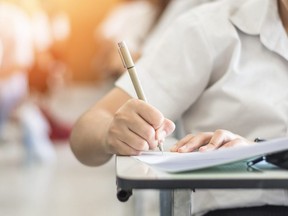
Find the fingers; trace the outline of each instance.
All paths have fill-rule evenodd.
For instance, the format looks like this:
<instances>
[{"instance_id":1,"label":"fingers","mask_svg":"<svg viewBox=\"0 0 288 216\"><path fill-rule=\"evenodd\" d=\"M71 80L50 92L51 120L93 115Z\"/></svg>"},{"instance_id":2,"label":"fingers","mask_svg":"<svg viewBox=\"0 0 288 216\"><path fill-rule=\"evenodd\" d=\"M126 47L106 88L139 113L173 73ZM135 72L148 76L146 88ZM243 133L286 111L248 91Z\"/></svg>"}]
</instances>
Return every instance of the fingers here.
<instances>
[{"instance_id":1,"label":"fingers","mask_svg":"<svg viewBox=\"0 0 288 216\"><path fill-rule=\"evenodd\" d=\"M172 134L175 129L175 123L170 120L165 118L162 124L156 131L156 140L160 141L164 141L166 136L168 136Z\"/></svg>"},{"instance_id":2,"label":"fingers","mask_svg":"<svg viewBox=\"0 0 288 216\"><path fill-rule=\"evenodd\" d=\"M157 146L159 142L164 142L166 136L169 136L175 129L175 124L170 120L166 118L164 118L163 114L155 108L151 106L145 102L137 100L133 100L132 102L131 100L131 105L135 108L137 113L143 120L147 122L145 125L142 121L137 127L133 126L132 125L131 130L138 134L140 136L144 138L148 142L150 149L155 149Z\"/></svg>"},{"instance_id":3,"label":"fingers","mask_svg":"<svg viewBox=\"0 0 288 216\"><path fill-rule=\"evenodd\" d=\"M144 141L145 141L148 147L147 151L149 148L153 148L157 145L156 138L156 133L154 128L143 119L138 117L139 118L135 117L135 118L128 119L126 124L128 128L134 135L133 137L136 138L140 138ZM122 136L127 137L124 139L129 139L124 142L130 143L134 141L134 139L130 139L128 138L132 137L131 135L122 133L120 136ZM135 142L135 146L135 148L137 144Z\"/></svg>"},{"instance_id":4,"label":"fingers","mask_svg":"<svg viewBox=\"0 0 288 216\"><path fill-rule=\"evenodd\" d=\"M106 142L112 144L110 145L106 145L106 149L108 149L107 153L108 152L109 152L113 154L122 155L140 155L141 153L141 151L135 150L136 149L132 147L126 143L120 140L116 140L118 141L108 142Z\"/></svg>"},{"instance_id":5,"label":"fingers","mask_svg":"<svg viewBox=\"0 0 288 216\"><path fill-rule=\"evenodd\" d=\"M175 129L175 125L172 121L168 119L164 119L164 121L162 125L156 130L156 134L155 138L157 142L156 141L156 145L150 145L151 148L149 149L154 149L158 146L160 145L162 146L164 144L165 140L165 138L171 134Z\"/></svg>"},{"instance_id":6,"label":"fingers","mask_svg":"<svg viewBox=\"0 0 288 216\"><path fill-rule=\"evenodd\" d=\"M244 138L239 136L239 138L236 138L226 143L219 148L223 148L237 146L245 146L253 144L255 144L255 143Z\"/></svg>"},{"instance_id":7,"label":"fingers","mask_svg":"<svg viewBox=\"0 0 288 216\"><path fill-rule=\"evenodd\" d=\"M238 135L226 130L222 130L220 129L213 132L203 132L196 135L189 134L177 143L170 150L174 152L189 152L196 151L198 150L202 152L216 149L220 148L244 145L249 145L253 142L251 142L244 138Z\"/></svg>"},{"instance_id":8,"label":"fingers","mask_svg":"<svg viewBox=\"0 0 288 216\"><path fill-rule=\"evenodd\" d=\"M130 103L132 104L130 104L141 117L149 124L155 129L156 129L160 128L163 123L165 119L163 115L160 111L146 103L146 102L139 100L131 100Z\"/></svg>"},{"instance_id":9,"label":"fingers","mask_svg":"<svg viewBox=\"0 0 288 216\"><path fill-rule=\"evenodd\" d=\"M112 154L129 155L138 155L141 151L145 151L149 149L149 146L146 140L139 136L128 128L126 125L121 125L116 122L112 122L109 129L107 133L105 145L106 151Z\"/></svg>"},{"instance_id":10,"label":"fingers","mask_svg":"<svg viewBox=\"0 0 288 216\"><path fill-rule=\"evenodd\" d=\"M199 148L199 151L205 151L217 149L221 147L221 146L226 144L232 140L238 138L239 136L230 132L231 131L223 130L220 129L215 131L208 144Z\"/></svg>"},{"instance_id":11,"label":"fingers","mask_svg":"<svg viewBox=\"0 0 288 216\"><path fill-rule=\"evenodd\" d=\"M112 153L128 155L133 155L137 154L142 151L146 151L150 149L155 149L160 141L164 140L166 136L170 135L175 129L175 124L171 121L169 119L165 119L161 113L156 109L143 101L131 99L116 112L107 132L107 140L106 142L109 147L109 149Z\"/></svg>"},{"instance_id":12,"label":"fingers","mask_svg":"<svg viewBox=\"0 0 288 216\"><path fill-rule=\"evenodd\" d=\"M118 153L125 154L122 151L122 144L130 146L133 150L138 151L143 151L148 150L150 145L154 145L155 139L155 131L149 124L136 114L132 112L127 115L124 111L120 111L116 113L114 118L110 125L107 137L110 139L107 142L109 146L116 147L111 149L116 151L112 153ZM130 150L125 152L130 155L135 153Z\"/></svg>"},{"instance_id":13,"label":"fingers","mask_svg":"<svg viewBox=\"0 0 288 216\"><path fill-rule=\"evenodd\" d=\"M213 133L211 132L203 132L196 135L189 134L178 142L177 141L176 145L171 148L170 151L175 152L180 152L184 153L185 152L191 152L197 150L202 146L208 143L211 138L213 135Z\"/></svg>"}]
</instances>

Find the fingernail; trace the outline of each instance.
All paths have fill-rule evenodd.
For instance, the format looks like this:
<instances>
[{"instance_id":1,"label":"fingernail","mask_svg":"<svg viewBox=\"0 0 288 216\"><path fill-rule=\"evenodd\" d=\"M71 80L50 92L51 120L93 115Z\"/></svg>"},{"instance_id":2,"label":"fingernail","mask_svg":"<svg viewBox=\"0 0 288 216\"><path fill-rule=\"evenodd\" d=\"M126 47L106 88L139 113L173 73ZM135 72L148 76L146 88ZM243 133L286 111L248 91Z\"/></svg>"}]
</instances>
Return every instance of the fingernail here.
<instances>
[{"instance_id":1,"label":"fingernail","mask_svg":"<svg viewBox=\"0 0 288 216\"><path fill-rule=\"evenodd\" d=\"M199 148L199 151L206 151L207 149L207 147L205 146L203 146Z\"/></svg>"},{"instance_id":2,"label":"fingernail","mask_svg":"<svg viewBox=\"0 0 288 216\"><path fill-rule=\"evenodd\" d=\"M185 145L181 147L177 150L184 151L187 149L187 146Z\"/></svg>"},{"instance_id":3,"label":"fingernail","mask_svg":"<svg viewBox=\"0 0 288 216\"><path fill-rule=\"evenodd\" d=\"M158 140L154 140L152 144L150 145L150 149L156 149L158 145L159 141Z\"/></svg>"},{"instance_id":4,"label":"fingernail","mask_svg":"<svg viewBox=\"0 0 288 216\"><path fill-rule=\"evenodd\" d=\"M201 151L210 151L214 149L210 146L208 145L207 145L205 146L203 146L198 149Z\"/></svg>"}]
</instances>

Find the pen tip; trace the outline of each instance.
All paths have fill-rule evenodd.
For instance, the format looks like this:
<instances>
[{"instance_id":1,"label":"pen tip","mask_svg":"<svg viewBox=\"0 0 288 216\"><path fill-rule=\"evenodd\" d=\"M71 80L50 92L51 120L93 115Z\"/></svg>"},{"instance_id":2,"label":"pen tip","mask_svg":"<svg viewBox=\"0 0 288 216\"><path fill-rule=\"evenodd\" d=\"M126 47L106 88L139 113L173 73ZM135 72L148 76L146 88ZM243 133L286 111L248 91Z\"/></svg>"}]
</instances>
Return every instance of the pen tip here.
<instances>
[{"instance_id":1,"label":"pen tip","mask_svg":"<svg viewBox=\"0 0 288 216\"><path fill-rule=\"evenodd\" d=\"M158 146L159 149L162 153L163 156L163 142L161 141L159 141Z\"/></svg>"}]
</instances>

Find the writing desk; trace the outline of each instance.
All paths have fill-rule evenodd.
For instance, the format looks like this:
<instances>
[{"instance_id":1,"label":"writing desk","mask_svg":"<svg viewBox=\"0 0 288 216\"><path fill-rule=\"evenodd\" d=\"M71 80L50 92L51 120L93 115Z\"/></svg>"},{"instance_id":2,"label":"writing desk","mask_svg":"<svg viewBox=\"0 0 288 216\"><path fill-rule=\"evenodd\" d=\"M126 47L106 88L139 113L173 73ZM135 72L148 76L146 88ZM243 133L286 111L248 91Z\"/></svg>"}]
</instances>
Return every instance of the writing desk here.
<instances>
[{"instance_id":1,"label":"writing desk","mask_svg":"<svg viewBox=\"0 0 288 216\"><path fill-rule=\"evenodd\" d=\"M264 189L288 188L288 171L275 168L266 164L257 166L257 169L247 167L244 161L236 163L195 171L174 174L170 173L162 172L151 167L134 158L126 156L116 156L116 176L118 192L117 191L117 196L120 201L127 201L132 194L133 189L155 189L160 190L160 210L161 216L168 216L172 215L183 216L190 215L191 208L190 199L191 191L186 189L249 189L266 188Z\"/></svg>"}]
</instances>

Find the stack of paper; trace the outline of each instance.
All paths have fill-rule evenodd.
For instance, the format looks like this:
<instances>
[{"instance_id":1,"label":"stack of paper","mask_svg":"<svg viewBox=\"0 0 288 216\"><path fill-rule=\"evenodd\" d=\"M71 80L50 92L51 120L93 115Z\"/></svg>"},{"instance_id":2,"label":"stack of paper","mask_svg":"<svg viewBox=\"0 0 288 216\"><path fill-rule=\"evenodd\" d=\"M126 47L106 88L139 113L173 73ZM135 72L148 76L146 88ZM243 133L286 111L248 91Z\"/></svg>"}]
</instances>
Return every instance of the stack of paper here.
<instances>
[{"instance_id":1,"label":"stack of paper","mask_svg":"<svg viewBox=\"0 0 288 216\"><path fill-rule=\"evenodd\" d=\"M218 149L213 151L203 152L180 153L164 152L164 153L152 151L142 153L140 156L133 156L137 159L154 167L163 171L172 172L179 172L188 171L210 167L229 163L243 160L248 159L259 156L277 152L285 150L288 150L288 138L281 138L275 139L269 141L261 142L248 146L244 146L225 148Z\"/></svg>"}]
</instances>

